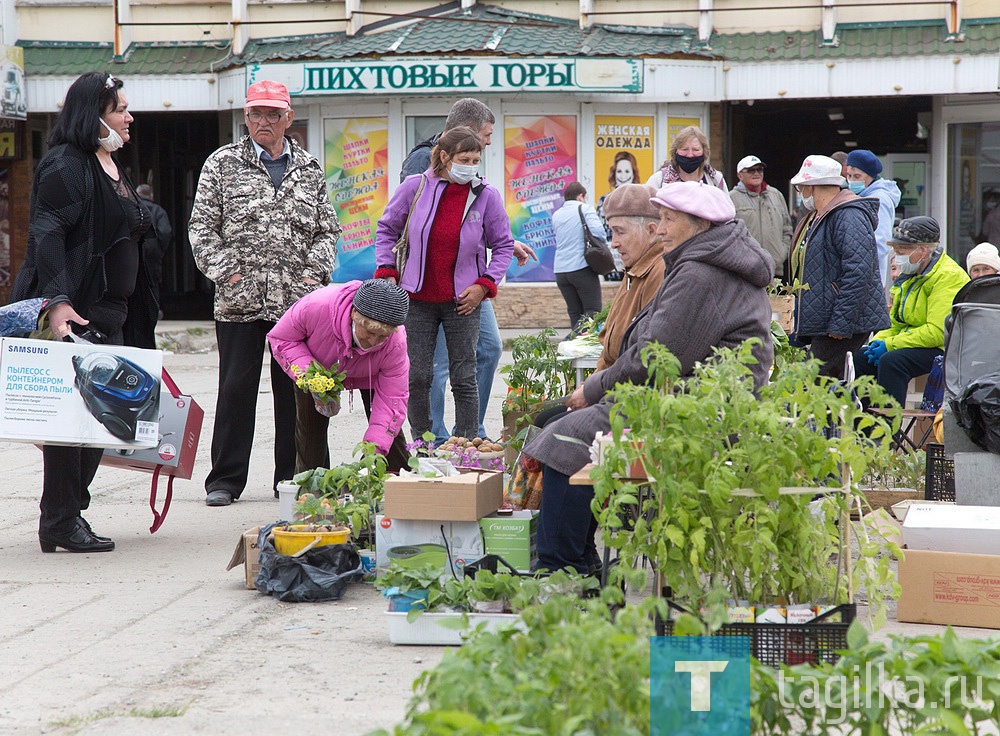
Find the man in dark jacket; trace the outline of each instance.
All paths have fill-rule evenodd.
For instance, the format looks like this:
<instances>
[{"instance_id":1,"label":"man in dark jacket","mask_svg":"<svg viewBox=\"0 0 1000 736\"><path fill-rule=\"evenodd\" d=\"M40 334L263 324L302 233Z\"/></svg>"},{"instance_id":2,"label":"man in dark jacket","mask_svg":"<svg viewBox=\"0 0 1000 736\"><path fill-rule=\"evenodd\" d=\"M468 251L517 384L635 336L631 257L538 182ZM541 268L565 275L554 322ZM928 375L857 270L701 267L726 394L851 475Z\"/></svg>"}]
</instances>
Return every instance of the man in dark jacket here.
<instances>
[{"instance_id":1,"label":"man in dark jacket","mask_svg":"<svg viewBox=\"0 0 1000 736\"><path fill-rule=\"evenodd\" d=\"M548 424L524 449L525 454L543 464L543 491L537 543L539 569L573 568L585 573L594 566L596 521L589 507L594 494L592 486L569 486L569 477L589 462L589 446L597 432L609 433L611 404L604 396L618 383L646 384L649 377L639 355L644 345L654 341L665 345L680 361L682 375L692 375L696 363L707 359L715 348L733 348L754 337L762 341L753 350L758 363L751 368L756 385L764 385L774 353L770 333L771 311L765 288L773 279L773 260L750 235L744 223L733 220L736 210L726 191L698 182L673 182L660 189L651 201L660 207L660 223L657 233L664 251L665 277L658 291L624 334L619 358L608 368L594 373L567 399L568 415ZM565 438L582 439L582 444Z\"/></svg>"},{"instance_id":2,"label":"man in dark jacket","mask_svg":"<svg viewBox=\"0 0 1000 736\"><path fill-rule=\"evenodd\" d=\"M172 228L166 211L154 201L153 190L149 184L141 184L135 188L139 198L150 214L156 238L148 237L143 245L146 262L152 288L158 304L161 308L157 319L162 319L162 307L160 297L160 284L162 276L162 260L170 246L173 236Z\"/></svg>"},{"instance_id":3,"label":"man in dark jacket","mask_svg":"<svg viewBox=\"0 0 1000 736\"><path fill-rule=\"evenodd\" d=\"M792 275L809 288L797 294L796 334L800 341L808 345L812 356L823 362L822 375L842 379L847 352L856 353L871 333L889 327L888 311L880 276L874 232L878 222L879 201L874 198L861 198L847 190L840 163L826 156L812 155L805 159L799 172L791 181L807 205L815 208L815 214L801 220L792 241L798 244L792 256Z\"/></svg>"}]
</instances>

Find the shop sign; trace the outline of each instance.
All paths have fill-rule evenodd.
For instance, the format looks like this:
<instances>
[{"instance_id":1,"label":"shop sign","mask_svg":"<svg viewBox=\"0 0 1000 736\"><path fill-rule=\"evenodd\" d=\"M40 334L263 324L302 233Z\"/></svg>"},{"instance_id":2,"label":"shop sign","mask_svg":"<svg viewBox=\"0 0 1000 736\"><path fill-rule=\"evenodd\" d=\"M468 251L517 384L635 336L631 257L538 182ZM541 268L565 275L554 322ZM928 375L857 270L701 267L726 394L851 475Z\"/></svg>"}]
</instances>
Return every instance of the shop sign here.
<instances>
[{"instance_id":1,"label":"shop sign","mask_svg":"<svg viewBox=\"0 0 1000 736\"><path fill-rule=\"evenodd\" d=\"M20 137L20 128L23 124L15 120L11 119L0 118L0 160L8 161L11 160L18 160L22 157Z\"/></svg>"},{"instance_id":2,"label":"shop sign","mask_svg":"<svg viewBox=\"0 0 1000 736\"><path fill-rule=\"evenodd\" d=\"M337 244L338 254L332 281L340 283L352 280L369 278L375 269L375 232L388 200L389 182L387 166L388 156L388 120L384 117L330 119L324 120L324 156L328 191L342 229L342 235Z\"/></svg>"},{"instance_id":3,"label":"shop sign","mask_svg":"<svg viewBox=\"0 0 1000 736\"><path fill-rule=\"evenodd\" d=\"M563 190L577 179L577 118L572 115L552 115L547 116L507 116L504 120L505 202L514 237L528 243L536 253L539 260L520 267L512 260L507 277L508 281L554 281L554 258L556 246L551 214L564 204Z\"/></svg>"},{"instance_id":4,"label":"shop sign","mask_svg":"<svg viewBox=\"0 0 1000 736\"><path fill-rule=\"evenodd\" d=\"M412 60L372 61L271 63L247 66L247 86L264 78L284 83L292 95L307 96L353 93L385 94L404 93L551 91L619 93L641 93L643 89L643 60L614 58L535 58L515 59L504 57L489 59Z\"/></svg>"},{"instance_id":5,"label":"shop sign","mask_svg":"<svg viewBox=\"0 0 1000 736\"><path fill-rule=\"evenodd\" d=\"M593 198L597 198L598 208L602 209L604 199L617 186L632 183L643 184L653 172L654 116L594 115L594 173L595 191L591 193Z\"/></svg>"}]
</instances>

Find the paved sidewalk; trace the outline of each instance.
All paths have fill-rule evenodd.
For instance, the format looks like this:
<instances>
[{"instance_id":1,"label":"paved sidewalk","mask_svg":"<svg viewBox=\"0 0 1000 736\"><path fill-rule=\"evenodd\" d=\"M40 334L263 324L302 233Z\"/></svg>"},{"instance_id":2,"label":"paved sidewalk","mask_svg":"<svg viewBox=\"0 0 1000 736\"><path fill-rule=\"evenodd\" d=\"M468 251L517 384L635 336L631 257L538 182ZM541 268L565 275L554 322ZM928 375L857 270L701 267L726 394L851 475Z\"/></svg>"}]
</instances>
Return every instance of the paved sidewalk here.
<instances>
[{"instance_id":1,"label":"paved sidewalk","mask_svg":"<svg viewBox=\"0 0 1000 736\"><path fill-rule=\"evenodd\" d=\"M244 529L276 519L278 506L270 487L273 422L266 372L258 396L256 442L249 487L242 498L230 507L206 508L202 482L207 472L216 394L217 357L214 352L167 354L163 361L181 388L195 397L207 412L194 479L176 481L173 505L162 529L150 536L149 475L102 467L93 488L93 503L87 517L97 532L114 538L118 549L105 555L41 554L36 536L41 474L41 453L31 445L0 443L1 552L4 562L0 577L0 734L83 734L111 736L207 734L213 736L281 733L354 735L400 721L417 675L440 659L441 647L391 647L382 618L384 603L369 584L351 585L339 603L283 603L244 588L243 570L224 571L236 543ZM331 450L335 462L346 460L367 425L359 400L332 421ZM161 323L160 335L189 334L192 343L213 343L211 323ZM487 431L499 436L503 383L499 376L494 388ZM940 627L892 624L884 632L940 632ZM990 636L993 632L961 628L962 636Z\"/></svg>"}]
</instances>

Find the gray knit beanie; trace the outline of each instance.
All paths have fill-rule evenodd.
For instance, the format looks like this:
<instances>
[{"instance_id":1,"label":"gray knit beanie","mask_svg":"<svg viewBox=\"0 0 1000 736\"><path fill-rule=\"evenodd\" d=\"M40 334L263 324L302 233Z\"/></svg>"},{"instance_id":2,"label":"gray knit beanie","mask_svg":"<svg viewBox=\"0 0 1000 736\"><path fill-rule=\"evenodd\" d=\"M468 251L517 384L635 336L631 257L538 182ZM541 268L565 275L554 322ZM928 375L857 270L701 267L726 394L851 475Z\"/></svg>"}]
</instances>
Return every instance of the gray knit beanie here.
<instances>
[{"instance_id":1,"label":"gray knit beanie","mask_svg":"<svg viewBox=\"0 0 1000 736\"><path fill-rule=\"evenodd\" d=\"M398 326L405 323L408 312L409 298L406 292L396 285L384 279L370 279L363 282L354 295L352 305L362 315L376 321L389 325Z\"/></svg>"}]
</instances>

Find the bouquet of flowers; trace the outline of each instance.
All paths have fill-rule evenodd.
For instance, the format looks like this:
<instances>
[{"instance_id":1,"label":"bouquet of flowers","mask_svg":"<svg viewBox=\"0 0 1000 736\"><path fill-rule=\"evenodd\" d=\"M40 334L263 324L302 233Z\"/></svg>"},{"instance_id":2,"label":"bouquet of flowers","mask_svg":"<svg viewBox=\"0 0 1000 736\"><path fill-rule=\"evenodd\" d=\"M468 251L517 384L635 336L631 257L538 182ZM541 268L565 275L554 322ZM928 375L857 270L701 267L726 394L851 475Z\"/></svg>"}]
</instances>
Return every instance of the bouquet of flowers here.
<instances>
[{"instance_id":1,"label":"bouquet of flowers","mask_svg":"<svg viewBox=\"0 0 1000 736\"><path fill-rule=\"evenodd\" d=\"M339 411L340 394L345 389L344 380L347 375L339 370L339 366L336 362L328 369L315 361L311 361L309 367L304 371L297 366L293 366L293 372L296 377L296 387L307 393L311 393L317 402L317 410L319 410L319 404L332 405ZM338 412L334 411L327 416L334 416Z\"/></svg>"}]
</instances>

